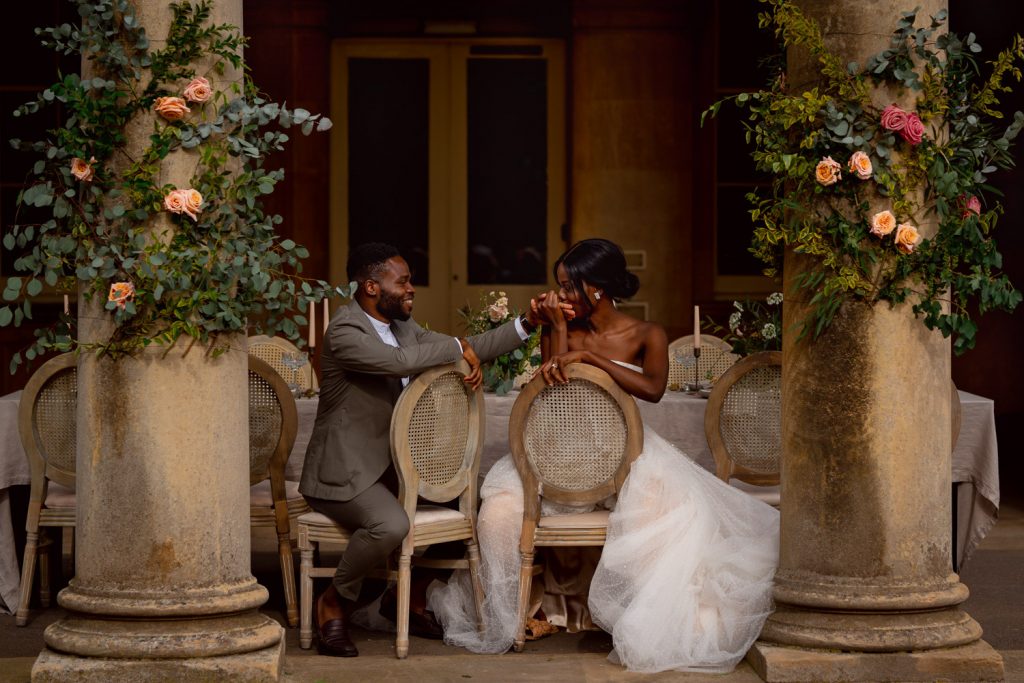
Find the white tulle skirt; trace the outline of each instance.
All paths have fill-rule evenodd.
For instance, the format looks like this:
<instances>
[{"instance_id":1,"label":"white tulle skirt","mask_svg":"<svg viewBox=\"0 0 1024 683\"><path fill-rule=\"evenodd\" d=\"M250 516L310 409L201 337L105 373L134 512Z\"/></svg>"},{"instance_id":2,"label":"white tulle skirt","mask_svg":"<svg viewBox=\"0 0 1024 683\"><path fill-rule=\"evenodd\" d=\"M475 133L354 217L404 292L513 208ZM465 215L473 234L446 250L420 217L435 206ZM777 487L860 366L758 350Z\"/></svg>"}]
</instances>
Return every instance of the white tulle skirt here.
<instances>
[{"instance_id":1,"label":"white tulle skirt","mask_svg":"<svg viewBox=\"0 0 1024 683\"><path fill-rule=\"evenodd\" d=\"M610 657L632 671L653 672L668 670L722 672L732 671L756 639L772 607L771 588L778 557L779 515L773 508L720 481L651 430L646 428L644 451L635 462L610 515L608 536L589 590L589 606L594 622L612 635L614 648ZM445 629L445 642L482 653L500 653L510 648L515 637L519 562L518 544L523 510L522 485L509 455L492 467L481 490L483 501L478 524L484 591L484 634L478 632L469 579L465 572L457 572L448 585L431 593L428 604ZM542 515L581 511L544 505Z\"/></svg>"}]
</instances>

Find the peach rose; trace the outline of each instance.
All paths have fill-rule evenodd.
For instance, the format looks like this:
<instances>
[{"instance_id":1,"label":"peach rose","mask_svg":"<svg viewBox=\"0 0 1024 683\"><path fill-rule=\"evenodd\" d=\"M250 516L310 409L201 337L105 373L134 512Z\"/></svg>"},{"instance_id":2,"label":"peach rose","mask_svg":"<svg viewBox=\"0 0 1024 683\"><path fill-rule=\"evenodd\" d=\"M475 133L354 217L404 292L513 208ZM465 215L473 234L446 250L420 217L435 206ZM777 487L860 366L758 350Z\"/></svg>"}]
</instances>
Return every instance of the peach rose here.
<instances>
[{"instance_id":1,"label":"peach rose","mask_svg":"<svg viewBox=\"0 0 1024 683\"><path fill-rule=\"evenodd\" d=\"M159 97L155 99L154 108L162 117L170 121L175 121L183 119L190 111L184 99L177 97Z\"/></svg>"},{"instance_id":2,"label":"peach rose","mask_svg":"<svg viewBox=\"0 0 1024 683\"><path fill-rule=\"evenodd\" d=\"M896 247L904 253L908 254L913 252L917 244L920 240L920 235L916 227L910 224L905 223L897 225L895 238Z\"/></svg>"},{"instance_id":3,"label":"peach rose","mask_svg":"<svg viewBox=\"0 0 1024 683\"><path fill-rule=\"evenodd\" d=\"M96 161L95 157L91 157L88 163L82 159L74 156L71 161L71 166L70 170L71 174L81 181L88 182L93 179L95 172L92 166Z\"/></svg>"},{"instance_id":4,"label":"peach rose","mask_svg":"<svg viewBox=\"0 0 1024 683\"><path fill-rule=\"evenodd\" d=\"M833 160L830 156L825 156L818 164L815 171L817 182L824 186L829 186L837 182L841 177L841 167L839 163Z\"/></svg>"},{"instance_id":5,"label":"peach rose","mask_svg":"<svg viewBox=\"0 0 1024 683\"><path fill-rule=\"evenodd\" d=\"M179 214L186 214L195 221L199 220L197 215L200 210L203 200L202 194L193 189L176 189L168 193L165 197L164 202L164 206L167 211Z\"/></svg>"},{"instance_id":6,"label":"peach rose","mask_svg":"<svg viewBox=\"0 0 1024 683\"><path fill-rule=\"evenodd\" d=\"M135 290L134 285L130 282L116 282L111 285L108 296L108 301L114 302L118 308L124 310L128 302L134 299Z\"/></svg>"},{"instance_id":7,"label":"peach rose","mask_svg":"<svg viewBox=\"0 0 1024 683\"><path fill-rule=\"evenodd\" d=\"M871 220L871 226L870 233L878 237L883 237L891 233L896 228L896 219L891 211L887 210L874 214Z\"/></svg>"},{"instance_id":8,"label":"peach rose","mask_svg":"<svg viewBox=\"0 0 1024 683\"><path fill-rule=\"evenodd\" d=\"M207 101L212 97L213 93L210 83L205 77L196 77L186 86L183 92L184 97L191 102L198 103L203 103Z\"/></svg>"},{"instance_id":9,"label":"peach rose","mask_svg":"<svg viewBox=\"0 0 1024 683\"><path fill-rule=\"evenodd\" d=\"M893 131L901 131L906 126L908 116L906 112L893 104L886 107L883 111L880 118L880 122L883 128Z\"/></svg>"},{"instance_id":10,"label":"peach rose","mask_svg":"<svg viewBox=\"0 0 1024 683\"><path fill-rule=\"evenodd\" d=\"M859 179L866 180L872 178L873 167L870 159L868 155L862 151L856 151L849 160L848 167L851 172L856 174Z\"/></svg>"},{"instance_id":11,"label":"peach rose","mask_svg":"<svg viewBox=\"0 0 1024 683\"><path fill-rule=\"evenodd\" d=\"M923 140L924 127L923 123L919 117L914 111L908 114L905 126L898 132L902 137L912 145L917 145Z\"/></svg>"}]
</instances>

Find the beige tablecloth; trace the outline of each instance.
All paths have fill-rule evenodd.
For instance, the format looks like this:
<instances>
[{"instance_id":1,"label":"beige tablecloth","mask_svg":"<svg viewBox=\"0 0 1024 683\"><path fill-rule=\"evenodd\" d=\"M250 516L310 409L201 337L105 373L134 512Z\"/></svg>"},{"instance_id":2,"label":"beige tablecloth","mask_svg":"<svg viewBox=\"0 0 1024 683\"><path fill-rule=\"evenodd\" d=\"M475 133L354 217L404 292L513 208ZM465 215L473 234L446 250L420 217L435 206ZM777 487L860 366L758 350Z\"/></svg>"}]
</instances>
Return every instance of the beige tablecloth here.
<instances>
[{"instance_id":1,"label":"beige tablecloth","mask_svg":"<svg viewBox=\"0 0 1024 683\"><path fill-rule=\"evenodd\" d=\"M998 463L993 400L961 391L962 429L952 457L952 479L958 483L957 552L961 567L996 520L999 503ZM17 603L19 577L7 488L30 483L28 464L18 436L17 416L20 391L0 397L0 601L0 609L11 608ZM714 463L705 438L703 424L706 400L669 391L660 403L639 402L641 413L646 424L708 470L714 471ZM485 474L497 460L508 452L507 441L508 418L517 393L502 397L488 394L485 401L487 417L481 475ZM296 441L287 466L286 477L291 480L299 480L305 453L311 434L318 403L316 399L299 399L297 403L299 421Z\"/></svg>"}]
</instances>

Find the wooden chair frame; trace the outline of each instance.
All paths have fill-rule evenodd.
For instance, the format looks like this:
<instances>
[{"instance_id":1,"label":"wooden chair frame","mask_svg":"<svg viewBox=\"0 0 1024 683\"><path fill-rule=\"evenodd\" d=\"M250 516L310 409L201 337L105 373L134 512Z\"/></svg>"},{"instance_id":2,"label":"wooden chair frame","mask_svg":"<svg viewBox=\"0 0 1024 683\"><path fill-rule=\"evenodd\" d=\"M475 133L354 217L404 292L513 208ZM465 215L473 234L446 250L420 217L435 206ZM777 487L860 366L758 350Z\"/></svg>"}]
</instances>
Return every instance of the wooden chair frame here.
<instances>
[{"instance_id":1,"label":"wooden chair frame","mask_svg":"<svg viewBox=\"0 0 1024 683\"><path fill-rule=\"evenodd\" d=\"M294 499L290 505L286 493L285 468L296 437L298 420L295 401L284 379L267 363L254 356L248 355L248 372L259 376L272 388L280 405L282 418L280 434L264 471L250 471L250 487L270 478L272 508L250 505L250 527L275 527L278 538L278 551L286 603L286 613L289 626L294 627L298 625L299 618L291 537L292 522L310 509L304 499Z\"/></svg>"},{"instance_id":2,"label":"wooden chair frame","mask_svg":"<svg viewBox=\"0 0 1024 683\"><path fill-rule=\"evenodd\" d=\"M76 507L45 507L49 480L74 490L76 471L63 469L51 462L44 451L35 417L37 400L40 393L53 378L64 373L77 373L77 354L65 353L50 359L36 370L28 381L20 399L18 423L21 442L28 458L30 469L30 497L26 523L26 539L20 584L20 598L16 613L16 624L21 627L27 624L37 556L40 564L40 603L48 608L50 600L48 554L38 552L49 544L40 538L40 527L62 527L65 570L69 575L73 565L73 538L76 521Z\"/></svg>"},{"instance_id":3,"label":"wooden chair frame","mask_svg":"<svg viewBox=\"0 0 1024 683\"><path fill-rule=\"evenodd\" d=\"M483 591L479 576L479 554L476 530L477 489L480 460L484 439L485 415L482 392L478 390L470 394L468 424L465 454L458 470L445 485L433 485L423 480L414 463L408 428L417 403L432 383L443 375L453 372L464 378L469 372L469 365L461 361L430 369L416 377L403 391L393 409L390 434L392 459L399 481L398 499L410 521L410 528L398 551L398 569L386 574L398 583L396 657L407 658L409 646L409 607L412 564L438 568L469 568L478 615L482 614ZM313 578L334 576L335 568L313 566L313 553L322 542L346 546L350 535L345 529L308 517L299 519L300 578L300 646L307 650L312 644ZM446 503L458 499L461 516L424 523L416 523L418 503L421 498L436 503ZM467 554L465 559L442 559L413 557L414 549L457 540L465 541Z\"/></svg>"},{"instance_id":4,"label":"wooden chair frame","mask_svg":"<svg viewBox=\"0 0 1024 683\"><path fill-rule=\"evenodd\" d=\"M708 399L704 423L706 437L716 464L716 476L727 483L734 478L747 483L760 486L777 486L780 482L780 475L778 471L770 474L755 472L736 464L732 459L721 435L720 426L722 411L725 400L733 385L750 372L758 368L777 366L782 367L782 351L767 351L746 356L733 365L715 384Z\"/></svg>"},{"instance_id":5,"label":"wooden chair frame","mask_svg":"<svg viewBox=\"0 0 1024 683\"><path fill-rule=\"evenodd\" d=\"M604 482L585 490L568 490L546 480L530 461L524 437L533 401L548 387L541 376L536 377L522 389L512 408L509 424L509 437L512 456L523 485L524 497L524 512L520 545L521 558L517 630L512 648L521 652L525 644L525 628L532 577L541 572L541 566L534 564L535 548L539 546L604 546L608 525L589 522L573 526L562 521L557 527L545 528L541 523L541 499L546 498L557 503L571 505L585 505L598 503L619 491L633 462L643 450L643 423L635 400L615 383L608 374L598 368L584 364L573 364L566 367L566 374L570 382L587 381L606 391L622 410L627 432L621 460L613 475Z\"/></svg>"},{"instance_id":6,"label":"wooden chair frame","mask_svg":"<svg viewBox=\"0 0 1024 683\"><path fill-rule=\"evenodd\" d=\"M288 340L281 337L270 337L263 335L255 335L248 338L248 348L249 354L258 358L266 363L286 381L286 387L291 375L290 371L282 366L279 370L273 361L275 357L279 359L283 353L301 353L300 349ZM310 358L310 363L297 371L299 387L304 391L308 389L317 390L318 386L317 377Z\"/></svg>"}]
</instances>

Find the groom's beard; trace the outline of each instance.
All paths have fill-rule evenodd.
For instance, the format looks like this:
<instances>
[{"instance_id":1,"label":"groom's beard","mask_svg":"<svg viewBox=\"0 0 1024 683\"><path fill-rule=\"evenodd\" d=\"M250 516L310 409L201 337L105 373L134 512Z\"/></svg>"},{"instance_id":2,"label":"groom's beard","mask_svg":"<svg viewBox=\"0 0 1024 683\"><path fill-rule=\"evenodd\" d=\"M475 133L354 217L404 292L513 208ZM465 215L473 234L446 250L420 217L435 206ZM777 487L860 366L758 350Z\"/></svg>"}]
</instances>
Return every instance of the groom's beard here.
<instances>
[{"instance_id":1,"label":"groom's beard","mask_svg":"<svg viewBox=\"0 0 1024 683\"><path fill-rule=\"evenodd\" d=\"M407 296L403 293L396 295L382 290L377 306L378 311L390 320L407 321L411 316L411 311L406 311L402 300Z\"/></svg>"}]
</instances>

